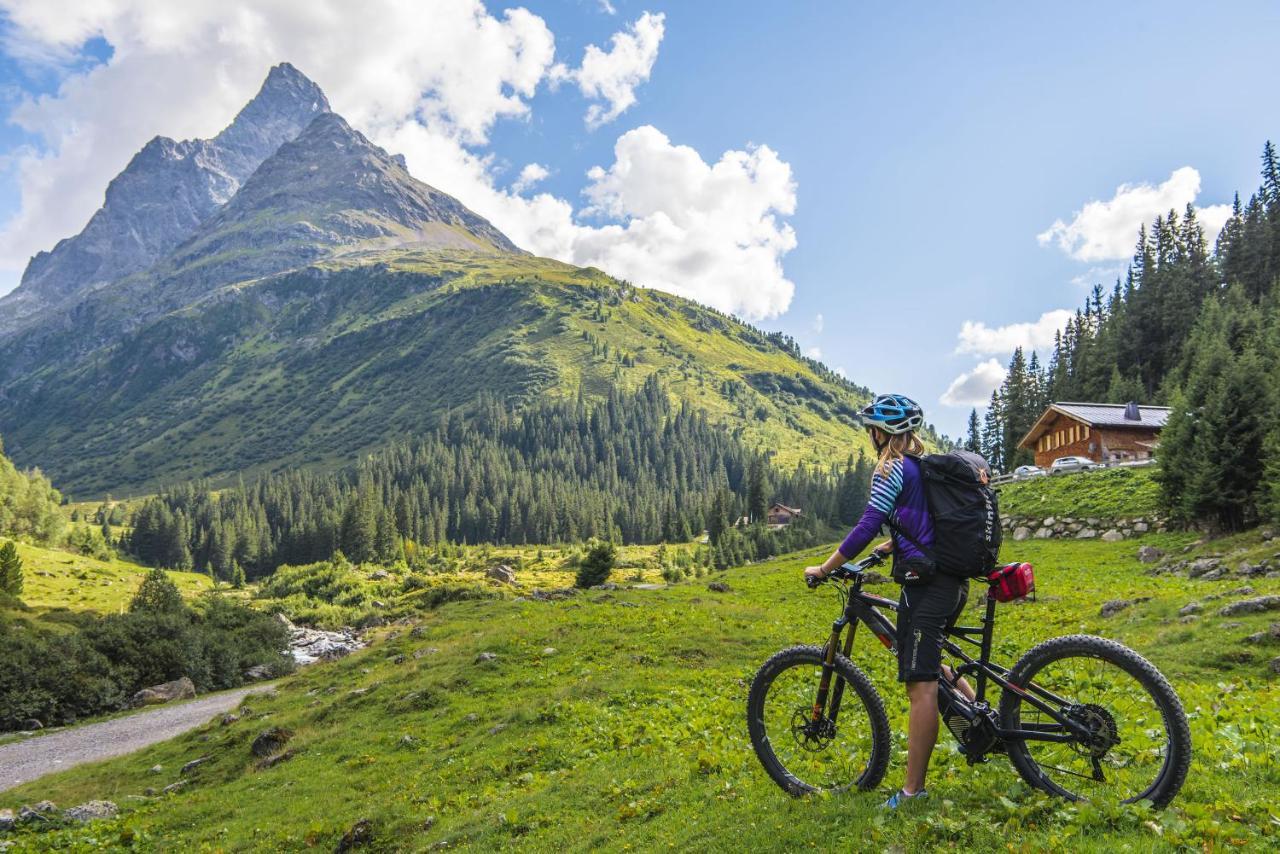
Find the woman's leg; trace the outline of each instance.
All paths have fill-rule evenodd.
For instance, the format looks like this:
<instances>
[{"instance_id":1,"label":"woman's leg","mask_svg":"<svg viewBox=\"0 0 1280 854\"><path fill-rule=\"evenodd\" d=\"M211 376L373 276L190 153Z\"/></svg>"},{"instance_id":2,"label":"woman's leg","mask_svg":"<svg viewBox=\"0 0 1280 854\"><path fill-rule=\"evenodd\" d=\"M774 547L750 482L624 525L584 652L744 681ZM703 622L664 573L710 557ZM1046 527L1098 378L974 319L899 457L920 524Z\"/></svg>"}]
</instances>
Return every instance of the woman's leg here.
<instances>
[{"instance_id":1,"label":"woman's leg","mask_svg":"<svg viewBox=\"0 0 1280 854\"><path fill-rule=\"evenodd\" d=\"M908 682L906 686L910 703L906 776L904 792L912 796L924 788L929 759L936 743L939 729L939 718L937 698L938 684L936 680Z\"/></svg>"}]
</instances>

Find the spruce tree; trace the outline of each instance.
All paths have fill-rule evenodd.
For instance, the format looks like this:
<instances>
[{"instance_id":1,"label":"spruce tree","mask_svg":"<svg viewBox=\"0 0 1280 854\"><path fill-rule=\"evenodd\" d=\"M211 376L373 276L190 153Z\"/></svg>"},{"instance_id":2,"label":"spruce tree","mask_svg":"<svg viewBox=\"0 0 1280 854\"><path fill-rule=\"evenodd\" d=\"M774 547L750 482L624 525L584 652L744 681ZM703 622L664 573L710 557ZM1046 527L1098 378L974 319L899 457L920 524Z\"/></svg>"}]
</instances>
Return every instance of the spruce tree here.
<instances>
[{"instance_id":1,"label":"spruce tree","mask_svg":"<svg viewBox=\"0 0 1280 854\"><path fill-rule=\"evenodd\" d=\"M5 542L0 548L0 591L16 598L20 596L23 590L23 562L17 552L16 544L11 540Z\"/></svg>"}]
</instances>

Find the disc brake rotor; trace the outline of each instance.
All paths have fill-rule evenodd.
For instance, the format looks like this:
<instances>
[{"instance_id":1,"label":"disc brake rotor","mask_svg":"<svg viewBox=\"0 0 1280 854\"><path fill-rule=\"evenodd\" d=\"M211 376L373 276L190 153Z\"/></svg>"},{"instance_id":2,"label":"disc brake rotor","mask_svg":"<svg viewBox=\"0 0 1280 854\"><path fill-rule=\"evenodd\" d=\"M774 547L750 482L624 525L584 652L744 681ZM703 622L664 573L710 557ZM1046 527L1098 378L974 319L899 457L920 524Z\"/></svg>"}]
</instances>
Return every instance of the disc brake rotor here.
<instances>
[{"instance_id":1,"label":"disc brake rotor","mask_svg":"<svg viewBox=\"0 0 1280 854\"><path fill-rule=\"evenodd\" d=\"M833 740L835 736L835 724L825 717L817 721L813 721L811 708L801 707L793 716L791 726L792 735L798 745L804 750L813 752L824 750Z\"/></svg>"}]
</instances>

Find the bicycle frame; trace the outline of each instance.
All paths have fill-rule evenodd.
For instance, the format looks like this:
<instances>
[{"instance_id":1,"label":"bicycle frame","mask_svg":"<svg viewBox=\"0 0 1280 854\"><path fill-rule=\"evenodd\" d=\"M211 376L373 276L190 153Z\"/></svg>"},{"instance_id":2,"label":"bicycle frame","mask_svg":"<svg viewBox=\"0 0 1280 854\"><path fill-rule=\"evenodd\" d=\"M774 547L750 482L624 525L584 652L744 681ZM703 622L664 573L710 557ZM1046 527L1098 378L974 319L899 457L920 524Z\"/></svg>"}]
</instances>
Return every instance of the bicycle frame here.
<instances>
[{"instance_id":1,"label":"bicycle frame","mask_svg":"<svg viewBox=\"0 0 1280 854\"><path fill-rule=\"evenodd\" d=\"M1009 680L1009 669L989 661L994 633L996 601L988 597L981 627L955 626L949 632L943 650L964 662L953 671L955 680L972 673L976 678L975 700L971 702L945 678L939 678L939 689L957 712L971 722L989 710L985 699L988 682L994 682L1004 691L1010 691L1057 723L1036 724L1030 728L1007 729L993 719L993 732L999 740L1034 740L1065 743L1088 736L1088 732L1049 704L1056 703L1060 709L1072 702L1034 684L1019 686ZM843 600L842 614L833 624L825 655L819 687L812 712L815 724L825 716L833 724L837 721L845 682L838 679L833 691L831 683L837 649L849 659L858 623L864 623L886 649L897 655L896 628L879 609L899 610L899 602L862 591L865 569L873 563L866 561L860 564L844 564L832 577L849 583L849 589L837 587ZM957 640L979 647L975 658L962 649ZM841 644L841 635L848 630Z\"/></svg>"}]
</instances>

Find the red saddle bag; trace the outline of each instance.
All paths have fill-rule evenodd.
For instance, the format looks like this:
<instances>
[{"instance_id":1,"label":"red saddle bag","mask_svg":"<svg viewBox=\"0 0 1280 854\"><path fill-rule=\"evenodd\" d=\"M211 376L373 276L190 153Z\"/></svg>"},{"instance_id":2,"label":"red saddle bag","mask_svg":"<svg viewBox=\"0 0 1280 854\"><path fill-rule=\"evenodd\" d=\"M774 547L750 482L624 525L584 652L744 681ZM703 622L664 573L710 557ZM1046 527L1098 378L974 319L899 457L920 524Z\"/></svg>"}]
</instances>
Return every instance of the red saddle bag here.
<instances>
[{"instance_id":1,"label":"red saddle bag","mask_svg":"<svg viewBox=\"0 0 1280 854\"><path fill-rule=\"evenodd\" d=\"M1035 587L1034 575L1032 565L1028 563L1014 563L999 567L988 575L990 597L999 602L1009 602L1025 598L1034 593Z\"/></svg>"}]
</instances>

